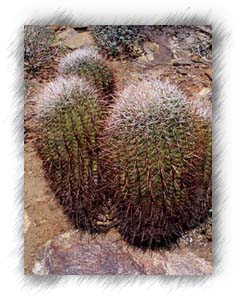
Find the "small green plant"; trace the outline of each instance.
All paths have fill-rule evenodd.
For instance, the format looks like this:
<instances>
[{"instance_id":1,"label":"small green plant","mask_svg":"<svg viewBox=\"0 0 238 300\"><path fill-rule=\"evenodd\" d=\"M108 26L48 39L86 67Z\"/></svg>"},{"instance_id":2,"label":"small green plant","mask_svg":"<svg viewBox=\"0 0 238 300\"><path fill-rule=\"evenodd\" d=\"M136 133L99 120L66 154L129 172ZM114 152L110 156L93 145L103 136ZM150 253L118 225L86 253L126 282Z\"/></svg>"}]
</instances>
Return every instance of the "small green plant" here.
<instances>
[{"instance_id":1,"label":"small green plant","mask_svg":"<svg viewBox=\"0 0 238 300\"><path fill-rule=\"evenodd\" d=\"M82 77L96 85L97 89L107 96L113 92L114 86L114 82L113 75L109 68L106 64L102 57L94 48L90 47L84 47L74 51L66 56L61 62L59 66L59 70L61 74L69 75L68 74L74 75L78 75Z\"/></svg>"},{"instance_id":2,"label":"small green plant","mask_svg":"<svg viewBox=\"0 0 238 300\"><path fill-rule=\"evenodd\" d=\"M210 155L210 138L209 125L206 119L202 118L188 103L184 95L174 86L166 82L162 82L154 78L145 78L140 82L133 82L120 94L113 108L105 130L104 144L102 154L102 159L107 169L108 188L107 193L115 207L115 220L118 229L124 239L133 245L152 248L163 245L168 245L179 237L186 229L197 225L207 217L210 203L207 194L208 184L207 179L211 164Z\"/></svg>"},{"instance_id":3,"label":"small green plant","mask_svg":"<svg viewBox=\"0 0 238 300\"><path fill-rule=\"evenodd\" d=\"M25 71L35 76L38 71L42 68L46 66L51 62L55 55L56 47L54 50L51 46L54 39L54 34L52 30L48 26L32 25L25 25L24 28L24 63Z\"/></svg>"},{"instance_id":4,"label":"small green plant","mask_svg":"<svg viewBox=\"0 0 238 300\"><path fill-rule=\"evenodd\" d=\"M136 57L140 55L141 51L135 49L135 47L141 40L140 32L141 26L133 25L99 25L94 27L93 34L94 38L97 45L102 52L109 56L114 57L120 56L125 57Z\"/></svg>"},{"instance_id":5,"label":"small green plant","mask_svg":"<svg viewBox=\"0 0 238 300\"><path fill-rule=\"evenodd\" d=\"M102 125L103 113L99 104L97 90L92 86L82 79L72 76L66 79L62 77L48 84L39 99L38 123L39 139L38 148L43 162L43 166L51 187L55 194L64 208L65 213L68 215L76 227L91 232L105 230L104 226L99 224L98 218L103 213L101 192L98 188L101 178L101 165L99 157L99 134L102 130Z\"/></svg>"}]
</instances>

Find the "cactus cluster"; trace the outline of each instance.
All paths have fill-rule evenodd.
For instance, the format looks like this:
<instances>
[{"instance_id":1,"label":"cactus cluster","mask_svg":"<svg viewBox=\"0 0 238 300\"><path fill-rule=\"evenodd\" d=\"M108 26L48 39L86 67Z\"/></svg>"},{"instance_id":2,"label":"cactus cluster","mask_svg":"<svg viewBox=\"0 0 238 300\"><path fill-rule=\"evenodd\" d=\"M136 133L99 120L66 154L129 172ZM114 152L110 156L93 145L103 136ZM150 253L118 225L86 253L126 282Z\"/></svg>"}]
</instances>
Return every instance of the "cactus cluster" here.
<instances>
[{"instance_id":1,"label":"cactus cluster","mask_svg":"<svg viewBox=\"0 0 238 300\"><path fill-rule=\"evenodd\" d=\"M83 79L76 77L72 77L66 78L60 77L54 81L48 84L39 99L39 110L38 114L39 128L39 151L43 161L43 165L50 183L52 189L62 205L66 214L70 217L76 227L93 232L98 231L98 217L102 212L102 206L100 194L97 187L101 179L99 153L99 145L98 138L102 128L103 113L99 104L97 90Z\"/></svg>"},{"instance_id":2,"label":"cactus cluster","mask_svg":"<svg viewBox=\"0 0 238 300\"><path fill-rule=\"evenodd\" d=\"M101 91L104 96L111 94L114 88L114 82L113 75L109 68L106 64L102 56L98 54L95 48L91 47L83 47L79 49L72 52L63 58L59 66L59 72L63 75L77 75L84 78L89 81L96 85L99 91Z\"/></svg>"},{"instance_id":3,"label":"cactus cluster","mask_svg":"<svg viewBox=\"0 0 238 300\"><path fill-rule=\"evenodd\" d=\"M208 212L209 201L206 197L207 189L205 174L210 168L211 161L207 161L209 149L209 126L188 104L184 95L174 85L151 78L144 78L142 81L130 84L118 97L117 101L112 110L105 133L102 159L107 167L108 192L115 207L115 216L117 227L123 238L132 244L151 248L161 245L168 245L179 237L185 229L193 227L206 218Z\"/></svg>"},{"instance_id":4,"label":"cactus cluster","mask_svg":"<svg viewBox=\"0 0 238 300\"><path fill-rule=\"evenodd\" d=\"M94 27L93 34L94 38L97 45L101 51L111 57L125 56L128 57L135 57L140 55L142 51L135 50L135 45L141 41L140 36L141 26L135 25L99 25Z\"/></svg>"},{"instance_id":5,"label":"cactus cluster","mask_svg":"<svg viewBox=\"0 0 238 300\"><path fill-rule=\"evenodd\" d=\"M110 106L103 104L109 102L105 95L113 92L113 77L100 55L92 48L82 48L68 55L61 63L59 69L62 76L48 84L39 98L39 140L38 147L50 185L63 207L65 212L73 222L76 228L86 230L91 233L108 230L112 225L116 226L123 238L131 244L141 247L152 248L163 245L168 245L179 237L186 229L196 226L207 217L211 202L210 188L211 172L211 142L210 121L203 115L201 106L189 103L185 96L174 86L153 76L130 82Z\"/></svg>"}]
</instances>

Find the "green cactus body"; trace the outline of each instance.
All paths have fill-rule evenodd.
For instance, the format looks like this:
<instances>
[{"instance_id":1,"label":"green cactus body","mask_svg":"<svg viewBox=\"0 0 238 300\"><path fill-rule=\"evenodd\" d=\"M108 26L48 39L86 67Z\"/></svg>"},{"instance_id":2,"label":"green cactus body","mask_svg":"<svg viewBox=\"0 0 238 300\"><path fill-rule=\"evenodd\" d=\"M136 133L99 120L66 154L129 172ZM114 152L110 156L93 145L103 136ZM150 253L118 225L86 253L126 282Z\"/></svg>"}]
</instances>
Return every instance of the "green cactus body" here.
<instances>
[{"instance_id":1,"label":"green cactus body","mask_svg":"<svg viewBox=\"0 0 238 300\"><path fill-rule=\"evenodd\" d=\"M119 231L128 242L139 247L153 247L161 245L167 245L178 238L185 229L195 226L207 216L208 210L208 202L206 196L205 178L206 170L206 160L208 156L209 132L205 120L191 110L185 98L173 85L152 78L144 79L140 82L130 84L119 96L112 110L105 133L104 148L102 155L108 170L108 192L115 207L115 220Z\"/></svg>"},{"instance_id":2,"label":"green cactus body","mask_svg":"<svg viewBox=\"0 0 238 300\"><path fill-rule=\"evenodd\" d=\"M98 136L101 129L101 123L103 114L98 103L97 91L86 82L76 77L69 77L68 79L60 78L48 85L40 98L39 115L38 119L39 123L39 151L42 158L45 171L51 187L55 194L64 208L65 213L69 216L77 228L84 229L93 232L105 229L97 227L97 216L102 213L100 193L97 188L100 182L100 167L98 143Z\"/></svg>"},{"instance_id":3,"label":"green cactus body","mask_svg":"<svg viewBox=\"0 0 238 300\"><path fill-rule=\"evenodd\" d=\"M97 89L105 96L109 96L113 92L114 86L114 82L113 75L111 71L106 64L101 55L99 55L95 49L91 47L84 47L74 51L66 56L60 63L59 70L62 75L78 75L96 85Z\"/></svg>"}]
</instances>

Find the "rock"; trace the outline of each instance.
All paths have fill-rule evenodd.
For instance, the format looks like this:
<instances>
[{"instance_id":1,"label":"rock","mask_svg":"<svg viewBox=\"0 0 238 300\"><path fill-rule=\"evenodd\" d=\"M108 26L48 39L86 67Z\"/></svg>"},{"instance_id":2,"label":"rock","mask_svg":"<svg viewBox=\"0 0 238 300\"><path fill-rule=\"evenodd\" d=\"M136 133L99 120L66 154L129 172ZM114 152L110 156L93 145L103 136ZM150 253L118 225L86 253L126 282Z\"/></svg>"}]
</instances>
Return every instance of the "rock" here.
<instances>
[{"instance_id":1,"label":"rock","mask_svg":"<svg viewBox=\"0 0 238 300\"><path fill-rule=\"evenodd\" d=\"M143 274L143 269L130 257L121 251L116 242L113 238L109 239L99 236L91 240L87 234L82 237L77 231L72 231L62 235L46 244L36 262L33 272L35 274L41 275L52 274L62 274L66 275L69 274L73 275L84 274Z\"/></svg>"},{"instance_id":2,"label":"rock","mask_svg":"<svg viewBox=\"0 0 238 300\"><path fill-rule=\"evenodd\" d=\"M146 56L146 60L149 61L153 61L154 60L154 56L152 52L151 53L147 53Z\"/></svg>"},{"instance_id":3,"label":"rock","mask_svg":"<svg viewBox=\"0 0 238 300\"><path fill-rule=\"evenodd\" d=\"M172 58L172 53L168 47L162 44L161 45L157 43L153 42L148 42L148 41L143 44L143 48L145 53L144 55L139 57L137 60L138 63L142 63L157 64L167 64Z\"/></svg>"},{"instance_id":4,"label":"rock","mask_svg":"<svg viewBox=\"0 0 238 300\"><path fill-rule=\"evenodd\" d=\"M61 32L57 35L57 39L63 41L61 40L65 40L68 36L75 35L73 34L78 33L72 28L67 28Z\"/></svg>"},{"instance_id":5,"label":"rock","mask_svg":"<svg viewBox=\"0 0 238 300\"><path fill-rule=\"evenodd\" d=\"M138 64L147 65L152 65L154 62L154 56L152 52L151 53L143 54L136 59L136 61Z\"/></svg>"},{"instance_id":6,"label":"rock","mask_svg":"<svg viewBox=\"0 0 238 300\"><path fill-rule=\"evenodd\" d=\"M185 45L186 43L187 47L188 45L192 45L197 43L197 39L195 35L191 34L189 36L185 37L183 41Z\"/></svg>"},{"instance_id":7,"label":"rock","mask_svg":"<svg viewBox=\"0 0 238 300\"><path fill-rule=\"evenodd\" d=\"M24 234L26 234L31 224L31 222L29 218L27 213L25 211L24 216Z\"/></svg>"},{"instance_id":8,"label":"rock","mask_svg":"<svg viewBox=\"0 0 238 300\"><path fill-rule=\"evenodd\" d=\"M143 63L141 64L146 63L148 62L150 58L146 57L148 56L144 54L140 56L135 60L139 63Z\"/></svg>"},{"instance_id":9,"label":"rock","mask_svg":"<svg viewBox=\"0 0 238 300\"><path fill-rule=\"evenodd\" d=\"M120 274L141 274L156 275L160 274L175 275L202 275L211 273L211 263L193 253L190 248L179 249L177 245L174 249L169 250L153 251L149 250L143 251L130 246L123 241L116 230L114 229L104 235L99 235L92 237L85 233L83 234L76 231L72 231L63 234L46 243L41 250L36 260L33 270L33 274L38 275L42 275L55 274L60 275L101 274L109 274L113 275Z\"/></svg>"},{"instance_id":10,"label":"rock","mask_svg":"<svg viewBox=\"0 0 238 300\"><path fill-rule=\"evenodd\" d=\"M165 255L167 263L166 264L166 275L207 275L212 274L212 267L208 265L207 261L204 259L199 258L191 252L189 252L181 250L177 251L171 252L167 251Z\"/></svg>"},{"instance_id":11,"label":"rock","mask_svg":"<svg viewBox=\"0 0 238 300\"><path fill-rule=\"evenodd\" d=\"M154 53L159 51L160 47L157 43L147 42L145 42L143 46L144 49L146 53L148 52L152 52Z\"/></svg>"},{"instance_id":12,"label":"rock","mask_svg":"<svg viewBox=\"0 0 238 300\"><path fill-rule=\"evenodd\" d=\"M189 57L184 57L177 59L173 62L173 66L191 66L191 62L192 63Z\"/></svg>"},{"instance_id":13,"label":"rock","mask_svg":"<svg viewBox=\"0 0 238 300\"><path fill-rule=\"evenodd\" d=\"M166 64L170 62L173 57L171 50L167 46L163 45L160 45L160 48L158 53L157 50L154 54L154 58L157 63Z\"/></svg>"},{"instance_id":14,"label":"rock","mask_svg":"<svg viewBox=\"0 0 238 300\"><path fill-rule=\"evenodd\" d=\"M166 263L163 257L162 253L157 252L148 250L149 251L143 251L139 249L136 249L132 247L128 247L127 245L121 249L124 251L126 251L127 255L128 255L133 258L134 261L143 268L144 272L144 274L151 275L161 275L166 274Z\"/></svg>"},{"instance_id":15,"label":"rock","mask_svg":"<svg viewBox=\"0 0 238 300\"><path fill-rule=\"evenodd\" d=\"M92 36L90 32L78 32L74 29L73 28L69 28L62 32L58 35L58 39L67 47L71 49L76 49L81 47L85 45L93 45L94 43L93 37Z\"/></svg>"}]
</instances>

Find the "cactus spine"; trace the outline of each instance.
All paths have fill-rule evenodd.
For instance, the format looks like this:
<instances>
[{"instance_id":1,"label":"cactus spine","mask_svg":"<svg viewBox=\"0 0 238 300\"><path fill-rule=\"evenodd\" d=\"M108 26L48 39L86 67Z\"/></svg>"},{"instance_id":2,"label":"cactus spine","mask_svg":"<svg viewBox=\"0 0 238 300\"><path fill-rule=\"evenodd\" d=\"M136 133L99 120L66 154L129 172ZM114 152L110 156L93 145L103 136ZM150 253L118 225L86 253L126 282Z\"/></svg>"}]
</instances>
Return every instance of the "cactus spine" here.
<instances>
[{"instance_id":1,"label":"cactus spine","mask_svg":"<svg viewBox=\"0 0 238 300\"><path fill-rule=\"evenodd\" d=\"M98 90L101 91L104 96L107 96L113 92L114 86L114 81L112 72L106 64L102 56L98 54L98 52L92 47L83 47L79 49L74 51L66 56L61 62L59 66L59 72L63 75L67 75L69 74L74 75L78 75L83 78L95 84Z\"/></svg>"}]
</instances>

